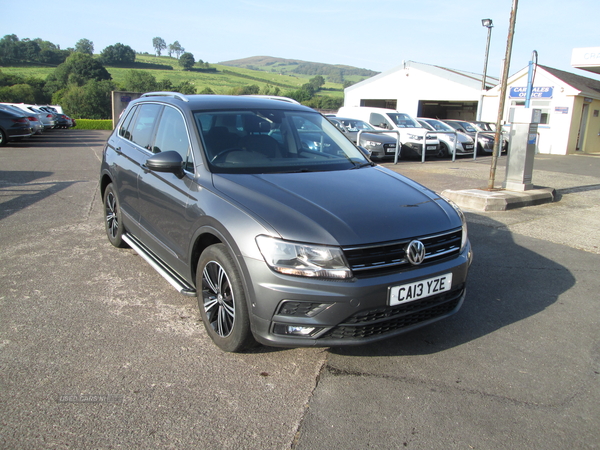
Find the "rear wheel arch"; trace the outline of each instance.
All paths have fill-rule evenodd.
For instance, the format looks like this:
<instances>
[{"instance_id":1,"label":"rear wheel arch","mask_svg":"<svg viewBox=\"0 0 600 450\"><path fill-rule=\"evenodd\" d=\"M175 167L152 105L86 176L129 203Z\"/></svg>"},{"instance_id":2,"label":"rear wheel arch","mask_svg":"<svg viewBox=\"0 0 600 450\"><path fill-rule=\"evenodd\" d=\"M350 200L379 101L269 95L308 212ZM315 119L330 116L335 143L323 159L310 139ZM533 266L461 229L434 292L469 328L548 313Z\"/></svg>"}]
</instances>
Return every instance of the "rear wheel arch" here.
<instances>
[{"instance_id":1,"label":"rear wheel arch","mask_svg":"<svg viewBox=\"0 0 600 450\"><path fill-rule=\"evenodd\" d=\"M103 174L100 181L100 190L101 196L103 199L106 187L113 182L112 178L107 174Z\"/></svg>"}]
</instances>

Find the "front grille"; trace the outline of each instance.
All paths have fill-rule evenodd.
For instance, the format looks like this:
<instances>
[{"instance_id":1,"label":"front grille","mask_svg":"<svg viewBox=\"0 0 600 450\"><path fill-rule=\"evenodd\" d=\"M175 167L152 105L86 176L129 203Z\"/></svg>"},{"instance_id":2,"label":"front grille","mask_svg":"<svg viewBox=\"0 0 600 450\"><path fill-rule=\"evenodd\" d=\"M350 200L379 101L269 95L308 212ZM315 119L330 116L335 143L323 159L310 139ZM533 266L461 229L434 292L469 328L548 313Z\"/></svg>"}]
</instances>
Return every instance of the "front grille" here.
<instances>
[{"instance_id":1,"label":"front grille","mask_svg":"<svg viewBox=\"0 0 600 450\"><path fill-rule=\"evenodd\" d=\"M346 258L355 276L372 276L395 272L412 267L406 258L406 248L412 240L417 239L424 244L426 253L424 262L420 266L431 264L443 259L457 256L460 252L460 246L462 238L462 228L445 233L431 236L413 238L400 241L382 243L357 247L348 247L343 249Z\"/></svg>"},{"instance_id":2,"label":"front grille","mask_svg":"<svg viewBox=\"0 0 600 450\"><path fill-rule=\"evenodd\" d=\"M391 307L382 307L358 312L320 337L320 339L360 339L387 334L423 322L447 315L456 309L464 292L464 284L451 291L435 296Z\"/></svg>"}]
</instances>

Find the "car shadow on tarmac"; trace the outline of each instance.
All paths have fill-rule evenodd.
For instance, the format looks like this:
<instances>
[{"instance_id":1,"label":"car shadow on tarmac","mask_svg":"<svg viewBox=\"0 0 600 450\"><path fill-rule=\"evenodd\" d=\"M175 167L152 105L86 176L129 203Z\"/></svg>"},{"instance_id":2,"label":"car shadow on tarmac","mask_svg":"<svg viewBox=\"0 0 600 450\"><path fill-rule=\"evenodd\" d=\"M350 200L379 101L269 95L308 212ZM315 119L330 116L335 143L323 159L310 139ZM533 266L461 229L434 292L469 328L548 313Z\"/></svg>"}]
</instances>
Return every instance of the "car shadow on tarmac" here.
<instances>
[{"instance_id":1,"label":"car shadow on tarmac","mask_svg":"<svg viewBox=\"0 0 600 450\"><path fill-rule=\"evenodd\" d=\"M0 214L0 220L18 212L63 190L78 182L79 181L69 181L65 182L55 181L35 181L51 177L54 173L39 171L6 171L0 170L0 192L2 197L10 199L1 203Z\"/></svg>"},{"instance_id":2,"label":"car shadow on tarmac","mask_svg":"<svg viewBox=\"0 0 600 450\"><path fill-rule=\"evenodd\" d=\"M56 148L78 148L82 146L82 140L88 146L94 146L103 147L110 132L105 130L83 130L57 129L47 131L40 135L35 135L28 138L9 142L8 146L20 149L43 148L49 147Z\"/></svg>"},{"instance_id":3,"label":"car shadow on tarmac","mask_svg":"<svg viewBox=\"0 0 600 450\"><path fill-rule=\"evenodd\" d=\"M380 342L353 347L333 347L328 350L335 354L350 356L395 356L432 354L464 344L492 333L502 328L537 314L557 301L558 297L575 284L575 278L567 268L528 248L521 246L514 242L512 234L499 223L488 219L485 224L469 223L469 235L475 256L468 275L466 299L460 311L456 314L426 327Z\"/></svg>"}]
</instances>

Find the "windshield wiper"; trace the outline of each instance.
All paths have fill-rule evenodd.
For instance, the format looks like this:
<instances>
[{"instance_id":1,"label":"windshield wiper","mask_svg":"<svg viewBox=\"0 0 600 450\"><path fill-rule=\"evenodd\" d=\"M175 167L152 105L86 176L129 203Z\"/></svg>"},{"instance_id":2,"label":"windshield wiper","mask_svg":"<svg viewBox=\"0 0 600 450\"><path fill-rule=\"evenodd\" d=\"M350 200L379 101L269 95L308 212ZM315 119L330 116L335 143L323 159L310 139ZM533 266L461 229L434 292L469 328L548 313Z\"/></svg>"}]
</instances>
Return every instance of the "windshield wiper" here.
<instances>
[{"instance_id":1,"label":"windshield wiper","mask_svg":"<svg viewBox=\"0 0 600 450\"><path fill-rule=\"evenodd\" d=\"M355 166L350 168L349 170L357 169L362 168L367 166L371 166L372 167L376 165L374 162L369 161L364 163L355 165Z\"/></svg>"}]
</instances>

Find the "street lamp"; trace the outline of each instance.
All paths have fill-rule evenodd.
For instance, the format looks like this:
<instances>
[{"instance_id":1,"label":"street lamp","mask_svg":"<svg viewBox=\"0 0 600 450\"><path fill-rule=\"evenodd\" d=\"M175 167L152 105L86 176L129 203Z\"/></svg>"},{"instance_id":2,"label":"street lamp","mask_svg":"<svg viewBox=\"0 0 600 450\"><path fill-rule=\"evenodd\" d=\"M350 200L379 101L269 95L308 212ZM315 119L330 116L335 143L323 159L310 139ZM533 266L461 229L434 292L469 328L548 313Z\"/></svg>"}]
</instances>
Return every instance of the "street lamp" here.
<instances>
[{"instance_id":1,"label":"street lamp","mask_svg":"<svg viewBox=\"0 0 600 450\"><path fill-rule=\"evenodd\" d=\"M481 119L482 106L484 95L484 91L486 91L487 66L488 62L489 49L491 37L491 30L493 26L493 22L490 18L481 20L483 26L488 28L486 49L485 53L483 74L481 90L482 91L480 101L478 106L477 119L479 122Z\"/></svg>"}]
</instances>

